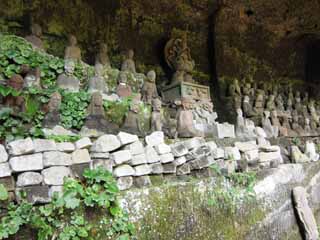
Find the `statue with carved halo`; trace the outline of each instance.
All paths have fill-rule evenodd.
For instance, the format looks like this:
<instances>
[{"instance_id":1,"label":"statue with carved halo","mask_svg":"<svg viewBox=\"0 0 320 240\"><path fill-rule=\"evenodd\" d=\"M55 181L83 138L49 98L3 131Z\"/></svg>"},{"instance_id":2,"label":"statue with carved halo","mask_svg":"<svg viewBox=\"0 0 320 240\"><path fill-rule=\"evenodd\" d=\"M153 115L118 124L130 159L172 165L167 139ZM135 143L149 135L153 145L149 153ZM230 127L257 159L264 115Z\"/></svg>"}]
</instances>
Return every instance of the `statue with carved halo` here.
<instances>
[{"instance_id":1,"label":"statue with carved halo","mask_svg":"<svg viewBox=\"0 0 320 240\"><path fill-rule=\"evenodd\" d=\"M175 72L172 79L172 84L183 82L194 82L192 76L192 72L195 66L195 63L191 56L190 49L187 44L187 36L186 31L182 37L172 37L168 42L165 47L164 54L165 52L165 59L169 67Z\"/></svg>"}]
</instances>

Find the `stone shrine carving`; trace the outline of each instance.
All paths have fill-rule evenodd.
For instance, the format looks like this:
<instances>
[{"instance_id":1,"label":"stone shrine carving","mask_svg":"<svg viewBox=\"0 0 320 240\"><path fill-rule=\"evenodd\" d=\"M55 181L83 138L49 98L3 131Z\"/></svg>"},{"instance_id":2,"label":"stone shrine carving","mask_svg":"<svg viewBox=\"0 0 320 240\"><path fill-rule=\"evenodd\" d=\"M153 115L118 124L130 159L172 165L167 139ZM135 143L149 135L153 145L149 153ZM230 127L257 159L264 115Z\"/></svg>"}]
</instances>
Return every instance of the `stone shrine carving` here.
<instances>
[{"instance_id":1,"label":"stone shrine carving","mask_svg":"<svg viewBox=\"0 0 320 240\"><path fill-rule=\"evenodd\" d=\"M140 96L136 97L135 97L131 103L129 111L127 115L123 126L122 129L131 133L142 136L142 128L140 124L139 113L140 105L141 103Z\"/></svg>"},{"instance_id":2,"label":"stone shrine carving","mask_svg":"<svg viewBox=\"0 0 320 240\"><path fill-rule=\"evenodd\" d=\"M107 44L103 43L101 43L99 49L99 51L96 57L95 61L95 65L101 64L103 67L111 67L110 58L109 60L108 52L108 48Z\"/></svg>"},{"instance_id":3,"label":"stone shrine carving","mask_svg":"<svg viewBox=\"0 0 320 240\"><path fill-rule=\"evenodd\" d=\"M65 71L66 72L60 75L59 76L57 80L57 86L62 89L72 92L78 92L80 89L80 81L74 76L73 75L75 67L75 63L72 61L68 60L64 62L66 63L64 67Z\"/></svg>"},{"instance_id":4,"label":"stone shrine carving","mask_svg":"<svg viewBox=\"0 0 320 240\"><path fill-rule=\"evenodd\" d=\"M31 87L41 88L41 72L39 67L32 69L28 70L28 71L25 77L24 78L24 87L30 88Z\"/></svg>"},{"instance_id":5,"label":"stone shrine carving","mask_svg":"<svg viewBox=\"0 0 320 240\"><path fill-rule=\"evenodd\" d=\"M26 40L31 43L33 47L43 50L44 50L44 46L41 37L42 39L42 30L39 24L32 24L31 29L31 35L25 37Z\"/></svg>"},{"instance_id":6,"label":"stone shrine carving","mask_svg":"<svg viewBox=\"0 0 320 240\"><path fill-rule=\"evenodd\" d=\"M128 85L127 84L127 76L125 72L120 72L119 76L118 77L118 86L116 90L117 95L121 98L123 98L128 97L132 95L132 90L130 86Z\"/></svg>"},{"instance_id":7,"label":"stone shrine carving","mask_svg":"<svg viewBox=\"0 0 320 240\"><path fill-rule=\"evenodd\" d=\"M181 37L174 37L169 40L165 47L165 59L169 67L175 72L172 79L172 84L183 82L193 82L192 73L195 66L195 63L191 56L190 49L187 44L187 35L186 33Z\"/></svg>"},{"instance_id":8,"label":"stone shrine carving","mask_svg":"<svg viewBox=\"0 0 320 240\"><path fill-rule=\"evenodd\" d=\"M161 110L162 108L162 103L160 99L156 98L152 100L152 108L151 125L151 130L152 132L157 131L162 131L163 122Z\"/></svg>"},{"instance_id":9,"label":"stone shrine carving","mask_svg":"<svg viewBox=\"0 0 320 240\"><path fill-rule=\"evenodd\" d=\"M65 60L81 61L81 50L77 45L77 39L74 35L70 35L69 38L69 45L66 47L65 52Z\"/></svg>"},{"instance_id":10,"label":"stone shrine carving","mask_svg":"<svg viewBox=\"0 0 320 240\"><path fill-rule=\"evenodd\" d=\"M103 66L100 64L96 64L95 67L95 76L90 79L89 82L89 86L88 91L91 93L96 92L100 92L98 93L104 94L107 92L107 88L105 80L102 75L103 71Z\"/></svg>"}]
</instances>

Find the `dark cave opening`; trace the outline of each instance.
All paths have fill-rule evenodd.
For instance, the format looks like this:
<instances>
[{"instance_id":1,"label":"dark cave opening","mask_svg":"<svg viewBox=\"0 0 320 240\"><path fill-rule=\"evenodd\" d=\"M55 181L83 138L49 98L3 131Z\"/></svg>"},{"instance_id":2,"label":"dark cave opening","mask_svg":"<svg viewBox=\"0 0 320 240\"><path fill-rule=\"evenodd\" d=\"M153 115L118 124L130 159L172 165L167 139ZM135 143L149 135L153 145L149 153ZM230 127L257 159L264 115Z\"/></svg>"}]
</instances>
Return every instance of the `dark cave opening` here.
<instances>
[{"instance_id":1,"label":"dark cave opening","mask_svg":"<svg viewBox=\"0 0 320 240\"><path fill-rule=\"evenodd\" d=\"M311 91L312 95L319 96L320 96L318 92L317 86L319 86L320 82L320 39L311 42L307 47L306 51L305 72L305 79L309 89Z\"/></svg>"}]
</instances>

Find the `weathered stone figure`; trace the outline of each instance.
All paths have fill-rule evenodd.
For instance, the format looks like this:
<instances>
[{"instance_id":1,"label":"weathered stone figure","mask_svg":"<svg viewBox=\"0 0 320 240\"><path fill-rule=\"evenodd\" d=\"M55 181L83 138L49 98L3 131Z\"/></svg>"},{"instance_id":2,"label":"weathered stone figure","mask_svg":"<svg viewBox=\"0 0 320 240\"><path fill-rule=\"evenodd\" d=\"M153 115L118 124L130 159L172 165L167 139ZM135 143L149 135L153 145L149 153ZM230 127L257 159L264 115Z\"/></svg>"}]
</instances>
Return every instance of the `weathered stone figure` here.
<instances>
[{"instance_id":1,"label":"weathered stone figure","mask_svg":"<svg viewBox=\"0 0 320 240\"><path fill-rule=\"evenodd\" d=\"M157 98L152 100L152 109L151 126L151 130L152 132L157 131L162 131L163 122L161 110L162 108L162 103L160 99Z\"/></svg>"},{"instance_id":2,"label":"weathered stone figure","mask_svg":"<svg viewBox=\"0 0 320 240\"><path fill-rule=\"evenodd\" d=\"M4 105L9 107L13 108L19 112L22 111L24 111L24 97L22 96L14 96L10 95L4 98ZM8 86L19 92L23 90L24 82L24 80L21 75L17 74L15 74L8 80L7 85Z\"/></svg>"},{"instance_id":3,"label":"weathered stone figure","mask_svg":"<svg viewBox=\"0 0 320 240\"><path fill-rule=\"evenodd\" d=\"M275 130L271 123L270 118L270 112L268 111L264 111L264 116L262 122L262 126L267 135L268 138L277 137L275 131Z\"/></svg>"},{"instance_id":4,"label":"weathered stone figure","mask_svg":"<svg viewBox=\"0 0 320 240\"><path fill-rule=\"evenodd\" d=\"M126 117L123 127L122 126L123 130L124 130L137 135L141 135L142 133L142 128L140 124L139 114L140 104L141 103L140 99L136 98L134 98L130 106L130 109Z\"/></svg>"},{"instance_id":5,"label":"weathered stone figure","mask_svg":"<svg viewBox=\"0 0 320 240\"><path fill-rule=\"evenodd\" d=\"M62 98L60 93L58 92L56 92L52 94L50 100L48 104L48 112L45 117L43 121L43 125L48 128L52 128L60 124L60 114L59 110L61 105Z\"/></svg>"},{"instance_id":6,"label":"weathered stone figure","mask_svg":"<svg viewBox=\"0 0 320 240\"><path fill-rule=\"evenodd\" d=\"M203 133L202 133L195 128L193 120L193 114L192 110L194 106L194 104L193 100L187 97L185 97L181 99L181 108L178 112L177 117L177 128L178 136L181 137L192 137L203 136Z\"/></svg>"},{"instance_id":7,"label":"weathered stone figure","mask_svg":"<svg viewBox=\"0 0 320 240\"><path fill-rule=\"evenodd\" d=\"M106 93L107 92L107 88L105 80L102 76L103 70L103 66L100 64L96 64L95 67L95 76L90 79L89 82L89 87L88 91L91 93L98 92L102 94Z\"/></svg>"},{"instance_id":8,"label":"weathered stone figure","mask_svg":"<svg viewBox=\"0 0 320 240\"><path fill-rule=\"evenodd\" d=\"M75 65L74 61L70 60L66 60L65 63L64 70L65 68L65 73L61 74L58 78L57 82L57 86L62 89L72 92L78 92L80 89L80 81L74 76L73 75L75 67Z\"/></svg>"},{"instance_id":9,"label":"weathered stone figure","mask_svg":"<svg viewBox=\"0 0 320 240\"><path fill-rule=\"evenodd\" d=\"M70 35L69 38L69 45L66 47L65 52L65 60L81 61L81 50L77 45L77 39L74 35Z\"/></svg>"},{"instance_id":10,"label":"weathered stone figure","mask_svg":"<svg viewBox=\"0 0 320 240\"><path fill-rule=\"evenodd\" d=\"M28 72L24 78L24 87L32 87L41 88L41 72L39 67L32 69L28 71Z\"/></svg>"},{"instance_id":11,"label":"weathered stone figure","mask_svg":"<svg viewBox=\"0 0 320 240\"><path fill-rule=\"evenodd\" d=\"M274 95L270 95L266 104L266 108L268 111L272 111L276 109L275 101L275 97Z\"/></svg>"},{"instance_id":12,"label":"weathered stone figure","mask_svg":"<svg viewBox=\"0 0 320 240\"><path fill-rule=\"evenodd\" d=\"M151 104L153 99L158 98L159 95L158 94L157 88L155 83L156 79L156 75L155 71L152 70L147 73L147 79L144 83L142 90L142 100L147 103L150 104Z\"/></svg>"},{"instance_id":13,"label":"weathered stone figure","mask_svg":"<svg viewBox=\"0 0 320 240\"><path fill-rule=\"evenodd\" d=\"M317 224L313 213L308 203L307 194L306 190L302 187L297 187L293 189L293 202L298 216L303 228L304 235L304 239L309 240L318 240L319 238L319 234Z\"/></svg>"},{"instance_id":14,"label":"weathered stone figure","mask_svg":"<svg viewBox=\"0 0 320 240\"><path fill-rule=\"evenodd\" d=\"M108 52L108 48L107 44L103 43L101 43L100 46L99 51L96 57L95 64L96 65L100 64L104 67L111 67L110 58L109 60Z\"/></svg>"},{"instance_id":15,"label":"weathered stone figure","mask_svg":"<svg viewBox=\"0 0 320 240\"><path fill-rule=\"evenodd\" d=\"M34 47L39 49L44 50L44 46L41 37L42 39L42 30L40 26L41 25L36 24L32 24L31 29L31 35L27 36L25 39L30 42L33 46Z\"/></svg>"},{"instance_id":16,"label":"weathered stone figure","mask_svg":"<svg viewBox=\"0 0 320 240\"><path fill-rule=\"evenodd\" d=\"M102 96L99 92L94 92L92 95L90 104L87 110L87 117L85 123L85 127L96 130L109 133L114 133L116 132L118 128L115 124L111 123L106 119Z\"/></svg>"},{"instance_id":17,"label":"weathered stone figure","mask_svg":"<svg viewBox=\"0 0 320 240\"><path fill-rule=\"evenodd\" d=\"M247 95L245 95L244 98L242 105L244 115L246 116L244 117L252 117L254 114L250 100L250 97Z\"/></svg>"},{"instance_id":18,"label":"weathered stone figure","mask_svg":"<svg viewBox=\"0 0 320 240\"><path fill-rule=\"evenodd\" d=\"M136 73L136 69L134 60L133 59L134 55L134 51L131 49L129 50L128 50L126 58L122 64L121 69L121 71L125 71L130 72L135 74Z\"/></svg>"},{"instance_id":19,"label":"weathered stone figure","mask_svg":"<svg viewBox=\"0 0 320 240\"><path fill-rule=\"evenodd\" d=\"M126 72L120 72L119 76L118 77L118 86L116 92L119 97L122 98L128 97L132 95L132 90L130 86L128 85L127 84L127 76Z\"/></svg>"}]
</instances>

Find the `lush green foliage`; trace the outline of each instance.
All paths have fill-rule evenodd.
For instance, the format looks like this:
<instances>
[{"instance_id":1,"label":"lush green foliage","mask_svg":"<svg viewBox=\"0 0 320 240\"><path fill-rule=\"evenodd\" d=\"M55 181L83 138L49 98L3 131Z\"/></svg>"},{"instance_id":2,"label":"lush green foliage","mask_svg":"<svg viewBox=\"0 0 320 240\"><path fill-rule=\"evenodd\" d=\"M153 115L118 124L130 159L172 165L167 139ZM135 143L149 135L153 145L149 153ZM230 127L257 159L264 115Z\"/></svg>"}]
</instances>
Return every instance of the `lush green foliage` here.
<instances>
[{"instance_id":1,"label":"lush green foliage","mask_svg":"<svg viewBox=\"0 0 320 240\"><path fill-rule=\"evenodd\" d=\"M106 113L107 118L111 120L113 122L119 125L121 125L123 122L125 117L129 111L130 106L132 101L132 97L127 97L129 98L125 98L120 101L115 101L117 102L111 101L104 101L104 106Z\"/></svg>"},{"instance_id":2,"label":"lush green foliage","mask_svg":"<svg viewBox=\"0 0 320 240\"><path fill-rule=\"evenodd\" d=\"M17 234L22 227L29 227L35 230L37 233L38 240L47 240L51 239L64 240L75 240L86 239L90 240L106 239L129 240L133 237L134 229L133 225L129 223L128 218L119 205L117 201L117 195L119 191L115 181L110 173L101 168L94 170L86 170L84 174L85 182L83 183L73 179L66 179L64 185L64 190L62 194L55 193L53 198L52 203L41 206L34 206L24 201L19 204L10 203L8 207L8 214L1 219L0 230L0 239L5 239L12 235ZM0 199L6 200L5 190L0 185ZM98 219L89 218L94 213Z\"/></svg>"},{"instance_id":3,"label":"lush green foliage","mask_svg":"<svg viewBox=\"0 0 320 240\"><path fill-rule=\"evenodd\" d=\"M233 173L229 175L225 176L222 173L220 167L215 164L210 167L217 175L217 187L214 192L213 191L209 200L209 204L216 207L228 210L234 213L237 209L237 206L241 203L251 201L255 199L255 193L253 188L256 181L256 176L254 172L240 173Z\"/></svg>"},{"instance_id":4,"label":"lush green foliage","mask_svg":"<svg viewBox=\"0 0 320 240\"><path fill-rule=\"evenodd\" d=\"M86 110L89 104L90 100L90 96L87 92L83 91L81 91L77 93L65 92L62 93L62 103L60 109L62 125L67 128L72 128L79 129L83 126L85 118L86 118Z\"/></svg>"}]
</instances>

